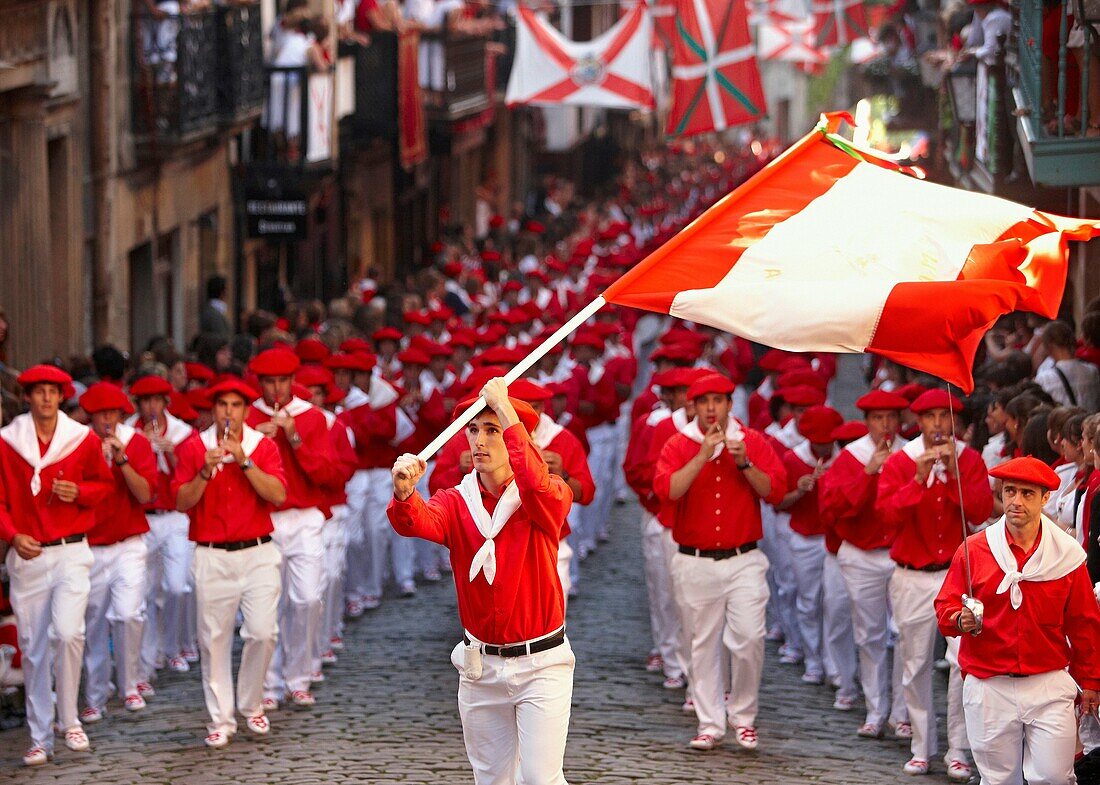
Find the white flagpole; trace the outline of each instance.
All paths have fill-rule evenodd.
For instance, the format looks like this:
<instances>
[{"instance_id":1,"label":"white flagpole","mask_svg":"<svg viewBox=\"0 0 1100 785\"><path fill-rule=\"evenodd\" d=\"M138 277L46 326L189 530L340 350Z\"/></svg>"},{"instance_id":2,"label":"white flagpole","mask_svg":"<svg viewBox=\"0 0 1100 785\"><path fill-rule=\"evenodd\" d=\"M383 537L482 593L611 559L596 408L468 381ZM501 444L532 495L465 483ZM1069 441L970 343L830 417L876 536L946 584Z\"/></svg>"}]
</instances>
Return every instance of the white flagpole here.
<instances>
[{"instance_id":1,"label":"white flagpole","mask_svg":"<svg viewBox=\"0 0 1100 785\"><path fill-rule=\"evenodd\" d=\"M504 378L509 385L518 379L547 353L607 303L602 295L597 297L569 320L507 373ZM485 400L479 397L477 401L465 411L416 456L420 459L426 461L436 454L445 444L465 427L485 406Z\"/></svg>"}]
</instances>

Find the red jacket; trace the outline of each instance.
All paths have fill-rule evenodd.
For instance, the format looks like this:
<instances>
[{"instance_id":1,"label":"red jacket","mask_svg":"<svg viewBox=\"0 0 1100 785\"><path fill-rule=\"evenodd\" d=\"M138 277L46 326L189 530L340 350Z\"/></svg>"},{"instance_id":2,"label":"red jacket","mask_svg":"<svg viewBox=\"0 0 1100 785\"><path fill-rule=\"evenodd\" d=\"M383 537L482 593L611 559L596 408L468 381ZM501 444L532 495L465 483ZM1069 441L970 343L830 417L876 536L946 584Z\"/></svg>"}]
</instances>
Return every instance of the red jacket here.
<instances>
[{"instance_id":1,"label":"red jacket","mask_svg":"<svg viewBox=\"0 0 1100 785\"><path fill-rule=\"evenodd\" d=\"M112 465L110 469L113 479L111 492L95 507L95 524L88 534L89 545L109 545L150 530L143 505L134 498L123 475L123 468ZM149 483L151 490L155 490L158 473L153 449L147 438L140 432L135 431L126 446L124 452L133 470Z\"/></svg>"},{"instance_id":2,"label":"red jacket","mask_svg":"<svg viewBox=\"0 0 1100 785\"><path fill-rule=\"evenodd\" d=\"M339 484L342 469L333 451L327 422L323 413L313 405L295 398L288 406L293 412L295 429L302 442L294 448L282 428L277 428L272 439L278 449L288 496L278 510L303 509L323 506L327 498L323 487ZM246 422L252 428L271 421L272 414L265 412L266 404L260 399L251 406Z\"/></svg>"},{"instance_id":3,"label":"red jacket","mask_svg":"<svg viewBox=\"0 0 1100 785\"><path fill-rule=\"evenodd\" d=\"M397 404L396 399L388 405L375 410L367 403L344 410L338 416L351 428L354 438L359 470L382 468L389 469L396 460L399 451L390 443L396 438L397 426Z\"/></svg>"},{"instance_id":4,"label":"red jacket","mask_svg":"<svg viewBox=\"0 0 1100 785\"><path fill-rule=\"evenodd\" d=\"M350 429L332 413L323 411L328 429L331 447L336 460L335 467L336 474L334 483L325 486L322 490L325 498L324 506L329 514L333 506L345 504L347 499L345 486L355 472L357 465L357 457L351 441Z\"/></svg>"},{"instance_id":5,"label":"red jacket","mask_svg":"<svg viewBox=\"0 0 1100 785\"><path fill-rule=\"evenodd\" d=\"M593 383L590 379L589 369L579 366L574 369L573 377L576 383L578 399L576 417L587 429L613 422L618 418L620 402L616 392L614 379L606 368L598 380ZM591 404L592 411L585 413L581 411L581 404Z\"/></svg>"},{"instance_id":6,"label":"red jacket","mask_svg":"<svg viewBox=\"0 0 1100 785\"><path fill-rule=\"evenodd\" d=\"M504 431L504 439L522 504L495 538L497 570L493 585L488 583L482 571L470 582L469 575L473 558L485 541L458 489L441 490L426 502L415 490L406 501L391 500L387 513L393 527L401 536L421 538L448 546L456 585L459 614L464 627L480 641L498 645L519 642L547 635L564 624L564 598L557 572L557 552L561 532L572 501L572 493L562 479L550 475L540 453L521 424ZM499 501L484 490L479 481L482 502L490 515Z\"/></svg>"},{"instance_id":7,"label":"red jacket","mask_svg":"<svg viewBox=\"0 0 1100 785\"><path fill-rule=\"evenodd\" d=\"M40 473L40 489L38 495L32 495L30 486L34 472L32 466L4 439L0 438L0 537L10 542L17 533L30 535L40 543L90 531L95 521L94 509L109 493L112 487L112 475L102 455L100 439L89 429L81 426L86 433L74 450L63 458L43 468ZM51 490L55 478L76 482L80 489L76 500L71 503L61 502ZM40 456L45 453L46 447L38 442ZM19 416L29 418L29 414Z\"/></svg>"},{"instance_id":8,"label":"red jacket","mask_svg":"<svg viewBox=\"0 0 1100 785\"><path fill-rule=\"evenodd\" d=\"M893 538L892 531L882 523L882 519L875 510L880 474L868 475L865 471L865 464L855 457L849 449L844 448L819 481L819 509L823 518L834 528L839 538L862 550L871 550L889 547Z\"/></svg>"},{"instance_id":9,"label":"red jacket","mask_svg":"<svg viewBox=\"0 0 1100 785\"><path fill-rule=\"evenodd\" d=\"M799 499L789 509L791 530L807 537L825 534L827 529L826 523L819 511L819 501L820 477L814 488ZM812 474L816 466L807 464L802 456L792 450L786 450L782 458L787 477L786 492L793 491L797 486L797 481L800 477Z\"/></svg>"},{"instance_id":10,"label":"red jacket","mask_svg":"<svg viewBox=\"0 0 1100 785\"><path fill-rule=\"evenodd\" d=\"M162 461L157 460L157 479L154 489L154 495L151 501L145 505L145 510L159 510L176 511L176 501L175 496L172 492L172 479L174 472L174 463L166 458ZM174 439L173 459L178 460L179 448L186 440L193 437L197 432L190 426L165 412L166 424L168 424L168 438L172 439L173 435L177 435L178 441ZM138 414L126 422L143 434L146 424ZM154 447L154 459L158 458Z\"/></svg>"},{"instance_id":11,"label":"red jacket","mask_svg":"<svg viewBox=\"0 0 1100 785\"><path fill-rule=\"evenodd\" d=\"M188 511L190 519L189 539L198 542L223 542L238 541L261 537L274 531L270 516L276 507L260 498L236 462L223 463L207 483L197 504ZM178 494L179 488L193 479L205 465L206 444L197 436L182 444L173 482L173 491ZM285 486L286 481L278 448L271 439L262 436L249 457L262 472L276 476Z\"/></svg>"},{"instance_id":12,"label":"red jacket","mask_svg":"<svg viewBox=\"0 0 1100 785\"><path fill-rule=\"evenodd\" d=\"M624 476L627 483L636 494L642 507L653 516L658 514L660 507L660 502L652 491L654 462L649 458L655 426L650 424L651 413L645 413L634 420L623 463Z\"/></svg>"}]
</instances>

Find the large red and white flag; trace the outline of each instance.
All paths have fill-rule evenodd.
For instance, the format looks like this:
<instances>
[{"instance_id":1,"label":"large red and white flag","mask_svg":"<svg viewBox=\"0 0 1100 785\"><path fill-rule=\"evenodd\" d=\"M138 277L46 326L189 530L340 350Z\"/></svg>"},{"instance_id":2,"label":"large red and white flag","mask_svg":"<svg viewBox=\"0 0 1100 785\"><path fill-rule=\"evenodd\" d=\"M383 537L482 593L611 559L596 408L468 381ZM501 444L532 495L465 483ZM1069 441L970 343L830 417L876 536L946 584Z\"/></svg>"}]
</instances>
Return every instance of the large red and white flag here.
<instances>
[{"instance_id":1,"label":"large red and white flag","mask_svg":"<svg viewBox=\"0 0 1100 785\"><path fill-rule=\"evenodd\" d=\"M638 4L611 28L592 41L576 42L567 39L542 16L522 5L518 6L516 54L506 92L506 104L565 105L631 109L651 109L655 106L650 69L650 52L652 48L652 22L643 4Z\"/></svg>"},{"instance_id":2,"label":"large red and white flag","mask_svg":"<svg viewBox=\"0 0 1100 785\"><path fill-rule=\"evenodd\" d=\"M719 130L754 121L766 113L765 98L755 57L755 50L749 30L745 3L728 0L677 0L673 49L673 75L672 105L667 128L668 135L690 135Z\"/></svg>"},{"instance_id":3,"label":"large red and white flag","mask_svg":"<svg viewBox=\"0 0 1100 785\"><path fill-rule=\"evenodd\" d=\"M895 165L855 149L834 134L842 118L831 114L822 124L608 288L602 299L703 323L770 346L793 351L872 352L971 390L973 357L984 332L1003 314L1021 309L1053 318L1058 312L1067 273L1068 241L1100 237L1100 221L1059 217L995 197L934 184L901 173Z\"/></svg>"},{"instance_id":4,"label":"large red and white flag","mask_svg":"<svg viewBox=\"0 0 1100 785\"><path fill-rule=\"evenodd\" d=\"M857 39L870 36L863 0L811 0L811 10L813 15L815 36L814 41L816 47L841 46L847 45Z\"/></svg>"},{"instance_id":5,"label":"large red and white flag","mask_svg":"<svg viewBox=\"0 0 1100 785\"><path fill-rule=\"evenodd\" d=\"M757 42L760 60L776 60L800 63L823 64L828 61L824 51L817 47L813 22L810 18L798 19L777 13L772 13L764 18L757 27Z\"/></svg>"}]
</instances>

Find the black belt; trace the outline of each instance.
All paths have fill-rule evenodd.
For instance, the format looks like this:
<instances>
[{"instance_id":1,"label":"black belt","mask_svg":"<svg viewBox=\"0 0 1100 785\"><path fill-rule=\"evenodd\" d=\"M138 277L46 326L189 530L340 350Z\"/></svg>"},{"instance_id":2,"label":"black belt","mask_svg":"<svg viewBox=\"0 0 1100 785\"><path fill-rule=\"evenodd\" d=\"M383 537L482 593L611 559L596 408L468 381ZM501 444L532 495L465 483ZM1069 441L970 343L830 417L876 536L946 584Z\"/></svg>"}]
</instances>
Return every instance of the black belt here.
<instances>
[{"instance_id":1,"label":"black belt","mask_svg":"<svg viewBox=\"0 0 1100 785\"><path fill-rule=\"evenodd\" d=\"M750 541L740 546L729 549L713 549L709 550L692 548L684 545L679 545L679 553L687 555L708 558L718 561L727 559L747 553L756 550L758 546L758 541Z\"/></svg>"},{"instance_id":2,"label":"black belt","mask_svg":"<svg viewBox=\"0 0 1100 785\"><path fill-rule=\"evenodd\" d=\"M497 646L489 644L482 644L483 654L505 657L518 657L543 652L561 645L565 642L565 631L564 627L559 631L549 636L529 643L506 646ZM466 645L470 645L470 639L464 633L463 640Z\"/></svg>"},{"instance_id":3,"label":"black belt","mask_svg":"<svg viewBox=\"0 0 1100 785\"><path fill-rule=\"evenodd\" d=\"M200 542L195 543L199 546L229 551L237 551L246 549L271 542L272 538L269 534L261 537L238 541L216 542Z\"/></svg>"},{"instance_id":4,"label":"black belt","mask_svg":"<svg viewBox=\"0 0 1100 785\"><path fill-rule=\"evenodd\" d=\"M923 572L937 572L947 570L950 566L950 562L931 564L920 567L915 566L899 562L897 562L896 566L907 570Z\"/></svg>"},{"instance_id":5,"label":"black belt","mask_svg":"<svg viewBox=\"0 0 1100 785\"><path fill-rule=\"evenodd\" d=\"M39 543L40 547L50 547L65 544L70 544L80 542L85 540L87 534L81 533L45 542Z\"/></svg>"},{"instance_id":6,"label":"black belt","mask_svg":"<svg viewBox=\"0 0 1100 785\"><path fill-rule=\"evenodd\" d=\"M1002 675L1004 675L1010 678L1017 679L1021 678L1025 678L1034 674L1012 673L1007 673Z\"/></svg>"},{"instance_id":7,"label":"black belt","mask_svg":"<svg viewBox=\"0 0 1100 785\"><path fill-rule=\"evenodd\" d=\"M146 515L152 515L157 516L167 514L175 511L176 510L162 509L151 509L146 511Z\"/></svg>"}]
</instances>

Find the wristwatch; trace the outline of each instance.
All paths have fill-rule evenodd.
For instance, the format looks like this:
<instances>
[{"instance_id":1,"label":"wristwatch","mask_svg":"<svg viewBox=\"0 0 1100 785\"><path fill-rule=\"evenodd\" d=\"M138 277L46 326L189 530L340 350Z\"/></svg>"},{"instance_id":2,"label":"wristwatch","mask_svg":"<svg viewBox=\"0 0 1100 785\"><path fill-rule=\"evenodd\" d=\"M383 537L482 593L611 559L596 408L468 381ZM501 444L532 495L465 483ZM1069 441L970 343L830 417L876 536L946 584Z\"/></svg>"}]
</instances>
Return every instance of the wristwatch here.
<instances>
[{"instance_id":1,"label":"wristwatch","mask_svg":"<svg viewBox=\"0 0 1100 785\"><path fill-rule=\"evenodd\" d=\"M247 471L253 467L254 465L253 461L249 458L245 457L247 458L240 464L241 471Z\"/></svg>"},{"instance_id":2,"label":"wristwatch","mask_svg":"<svg viewBox=\"0 0 1100 785\"><path fill-rule=\"evenodd\" d=\"M121 460L117 459L114 462L115 466L121 467L129 463L129 457L124 454L121 456Z\"/></svg>"},{"instance_id":3,"label":"wristwatch","mask_svg":"<svg viewBox=\"0 0 1100 785\"><path fill-rule=\"evenodd\" d=\"M302 439L299 433L295 432L288 440L292 448L296 448L302 444Z\"/></svg>"},{"instance_id":4,"label":"wristwatch","mask_svg":"<svg viewBox=\"0 0 1100 785\"><path fill-rule=\"evenodd\" d=\"M748 469L753 467L753 463L748 459L742 464L738 464L736 465L739 470L744 471Z\"/></svg>"}]
</instances>

